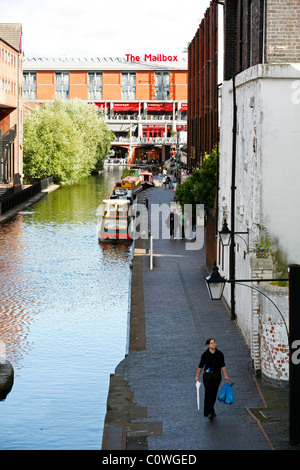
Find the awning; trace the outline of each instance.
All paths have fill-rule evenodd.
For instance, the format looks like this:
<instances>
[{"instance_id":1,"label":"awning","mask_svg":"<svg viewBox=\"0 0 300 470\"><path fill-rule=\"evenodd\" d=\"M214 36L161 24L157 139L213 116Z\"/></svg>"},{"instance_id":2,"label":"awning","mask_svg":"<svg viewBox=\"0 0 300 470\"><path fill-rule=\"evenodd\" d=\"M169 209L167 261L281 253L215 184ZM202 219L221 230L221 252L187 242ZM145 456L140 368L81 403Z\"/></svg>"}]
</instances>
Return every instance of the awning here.
<instances>
[{"instance_id":1,"label":"awning","mask_svg":"<svg viewBox=\"0 0 300 470\"><path fill-rule=\"evenodd\" d=\"M173 111L173 103L149 103L149 102L145 104L145 109L147 109L149 111L169 111L167 112Z\"/></svg>"},{"instance_id":2,"label":"awning","mask_svg":"<svg viewBox=\"0 0 300 470\"><path fill-rule=\"evenodd\" d=\"M187 112L188 106L188 104L186 103L179 103L179 111Z\"/></svg>"},{"instance_id":3,"label":"awning","mask_svg":"<svg viewBox=\"0 0 300 470\"><path fill-rule=\"evenodd\" d=\"M112 106L112 111L139 111L139 103L113 103Z\"/></svg>"},{"instance_id":4,"label":"awning","mask_svg":"<svg viewBox=\"0 0 300 470\"><path fill-rule=\"evenodd\" d=\"M107 103L103 102L105 103L98 102L93 103L99 108L103 110L108 109L109 109L109 103Z\"/></svg>"}]
</instances>

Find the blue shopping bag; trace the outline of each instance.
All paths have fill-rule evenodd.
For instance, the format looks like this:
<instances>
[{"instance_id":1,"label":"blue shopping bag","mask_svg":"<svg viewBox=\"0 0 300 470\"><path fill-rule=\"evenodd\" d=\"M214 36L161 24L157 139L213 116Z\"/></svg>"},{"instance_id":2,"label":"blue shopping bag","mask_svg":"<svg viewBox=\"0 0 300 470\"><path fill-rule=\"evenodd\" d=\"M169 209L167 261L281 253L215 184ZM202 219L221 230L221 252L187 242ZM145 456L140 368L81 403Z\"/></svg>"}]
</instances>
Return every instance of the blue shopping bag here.
<instances>
[{"instance_id":1,"label":"blue shopping bag","mask_svg":"<svg viewBox=\"0 0 300 470\"><path fill-rule=\"evenodd\" d=\"M233 391L233 383L228 383L226 382L223 386L221 390L218 395L218 400L226 404L233 404L235 401L235 399Z\"/></svg>"}]
</instances>

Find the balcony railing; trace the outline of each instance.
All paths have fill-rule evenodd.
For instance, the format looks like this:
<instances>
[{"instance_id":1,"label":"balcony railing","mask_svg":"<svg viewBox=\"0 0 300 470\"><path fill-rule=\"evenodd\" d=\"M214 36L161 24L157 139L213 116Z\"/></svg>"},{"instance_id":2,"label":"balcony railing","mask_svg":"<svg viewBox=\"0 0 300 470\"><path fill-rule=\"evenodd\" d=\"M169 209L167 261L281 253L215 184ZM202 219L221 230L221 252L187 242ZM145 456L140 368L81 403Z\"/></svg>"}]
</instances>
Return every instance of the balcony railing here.
<instances>
[{"instance_id":1,"label":"balcony railing","mask_svg":"<svg viewBox=\"0 0 300 470\"><path fill-rule=\"evenodd\" d=\"M105 118L107 122L111 121L115 122L116 121L123 121L121 120L129 121L127 120L134 121L173 121L173 115L147 115L149 116L141 115L116 115L112 116L106 116L106 118ZM181 116L175 116L175 121L187 121L187 117L185 116L179 117Z\"/></svg>"},{"instance_id":2,"label":"balcony railing","mask_svg":"<svg viewBox=\"0 0 300 470\"><path fill-rule=\"evenodd\" d=\"M121 143L128 144L160 144L176 144L177 142L177 138L175 137L138 137L132 136L131 138L127 137L118 137L111 143L114 144L123 144Z\"/></svg>"}]
</instances>

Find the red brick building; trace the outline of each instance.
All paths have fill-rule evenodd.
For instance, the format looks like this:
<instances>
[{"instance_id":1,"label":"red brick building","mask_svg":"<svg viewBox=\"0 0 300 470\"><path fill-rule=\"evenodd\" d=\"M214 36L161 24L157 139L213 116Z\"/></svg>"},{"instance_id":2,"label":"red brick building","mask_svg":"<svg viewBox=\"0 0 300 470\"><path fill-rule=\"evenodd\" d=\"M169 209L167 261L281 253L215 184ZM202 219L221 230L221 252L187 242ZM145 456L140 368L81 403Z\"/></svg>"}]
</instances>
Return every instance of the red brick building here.
<instances>
[{"instance_id":1,"label":"red brick building","mask_svg":"<svg viewBox=\"0 0 300 470\"><path fill-rule=\"evenodd\" d=\"M210 154L212 149L216 147L218 140L218 7L214 2L210 2L210 6L207 10L201 23L193 39L189 45L188 52L188 130L187 143L188 169L198 169L206 152Z\"/></svg>"},{"instance_id":2,"label":"red brick building","mask_svg":"<svg viewBox=\"0 0 300 470\"><path fill-rule=\"evenodd\" d=\"M170 157L176 148L177 139L176 133L186 129L187 119L187 61L181 61L169 63L161 61L130 61L125 58L92 58L30 59L24 61L24 103L26 107L31 107L36 103L54 99L58 94L65 99L79 99L94 103L104 112L107 125L116 134L116 140L112 143L112 147L118 157L127 159L128 163L134 162L136 158L141 159L155 159L162 162Z\"/></svg>"},{"instance_id":3,"label":"red brick building","mask_svg":"<svg viewBox=\"0 0 300 470\"><path fill-rule=\"evenodd\" d=\"M23 56L21 44L22 34L22 28L21 24L2 23L0 26L0 184L2 188L20 184L22 172L22 115L23 73L22 62L23 64Z\"/></svg>"}]
</instances>

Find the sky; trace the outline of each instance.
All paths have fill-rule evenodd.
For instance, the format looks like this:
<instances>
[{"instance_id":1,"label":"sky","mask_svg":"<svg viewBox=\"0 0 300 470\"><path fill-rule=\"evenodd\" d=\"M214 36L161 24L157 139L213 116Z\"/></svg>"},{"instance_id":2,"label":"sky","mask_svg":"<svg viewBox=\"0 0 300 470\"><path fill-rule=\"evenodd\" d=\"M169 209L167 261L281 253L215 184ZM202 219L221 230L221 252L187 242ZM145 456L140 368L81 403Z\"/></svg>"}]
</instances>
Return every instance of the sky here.
<instances>
[{"instance_id":1,"label":"sky","mask_svg":"<svg viewBox=\"0 0 300 470\"><path fill-rule=\"evenodd\" d=\"M127 54L138 55L142 58L145 54L161 54L176 55L188 58L184 51L193 38L204 16L205 11L210 5L210 0L13 0L0 0L1 23L22 23L23 35L23 50L26 58L39 57L123 57Z\"/></svg>"}]
</instances>

